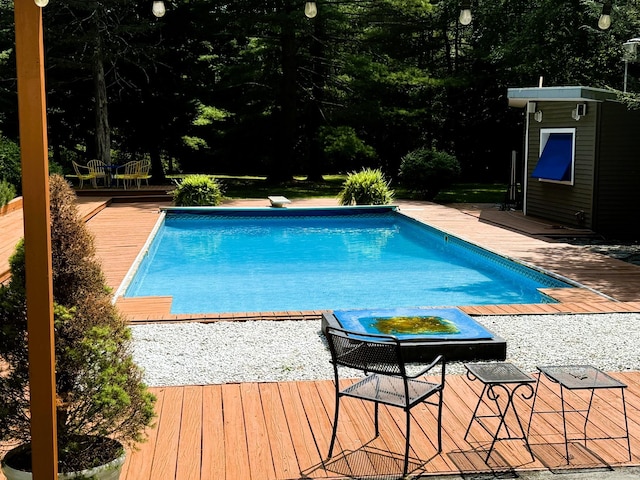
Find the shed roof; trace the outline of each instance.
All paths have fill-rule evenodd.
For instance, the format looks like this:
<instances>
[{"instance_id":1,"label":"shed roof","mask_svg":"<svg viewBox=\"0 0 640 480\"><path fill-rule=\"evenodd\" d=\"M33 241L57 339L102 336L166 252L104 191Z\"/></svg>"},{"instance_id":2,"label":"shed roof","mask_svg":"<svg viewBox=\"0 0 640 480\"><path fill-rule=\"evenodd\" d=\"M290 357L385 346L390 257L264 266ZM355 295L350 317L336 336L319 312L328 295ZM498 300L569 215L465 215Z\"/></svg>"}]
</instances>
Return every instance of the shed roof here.
<instances>
[{"instance_id":1,"label":"shed roof","mask_svg":"<svg viewBox=\"0 0 640 480\"><path fill-rule=\"evenodd\" d=\"M518 107L524 107L530 101L571 101L579 102L592 101L599 102L617 99L616 93L610 90L580 86L560 86L558 87L541 87L519 88L508 88L508 94L509 106Z\"/></svg>"}]
</instances>

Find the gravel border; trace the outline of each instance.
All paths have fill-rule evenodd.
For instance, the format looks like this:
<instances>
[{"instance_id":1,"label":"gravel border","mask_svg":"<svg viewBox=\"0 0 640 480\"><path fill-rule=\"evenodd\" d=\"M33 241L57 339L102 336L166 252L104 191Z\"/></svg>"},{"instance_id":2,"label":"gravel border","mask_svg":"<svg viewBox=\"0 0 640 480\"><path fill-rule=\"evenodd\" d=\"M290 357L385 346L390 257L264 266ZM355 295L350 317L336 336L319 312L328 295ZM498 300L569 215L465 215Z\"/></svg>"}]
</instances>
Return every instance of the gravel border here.
<instances>
[{"instance_id":1,"label":"gravel border","mask_svg":"<svg viewBox=\"0 0 640 480\"><path fill-rule=\"evenodd\" d=\"M310 321L271 321L136 325L131 327L134 343L134 359L145 372L145 381L151 386L197 385L245 382L275 382L332 379L333 375L328 349L318 320ZM567 314L545 315L491 316L473 317L487 328L507 341L507 360L517 365L527 372L534 372L536 365L589 364L607 371L640 370L640 356L637 349L640 344L640 313L624 314ZM461 361L447 364L447 374L461 374L465 371Z\"/></svg>"}]
</instances>

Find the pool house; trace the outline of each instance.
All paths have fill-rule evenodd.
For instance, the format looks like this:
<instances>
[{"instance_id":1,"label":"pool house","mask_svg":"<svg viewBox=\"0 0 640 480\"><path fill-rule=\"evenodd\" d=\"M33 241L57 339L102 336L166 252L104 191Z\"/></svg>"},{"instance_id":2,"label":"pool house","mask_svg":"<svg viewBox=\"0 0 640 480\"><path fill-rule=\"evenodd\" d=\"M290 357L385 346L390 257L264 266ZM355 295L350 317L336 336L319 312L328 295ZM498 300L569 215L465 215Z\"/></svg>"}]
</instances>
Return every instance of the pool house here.
<instances>
[{"instance_id":1,"label":"pool house","mask_svg":"<svg viewBox=\"0 0 640 480\"><path fill-rule=\"evenodd\" d=\"M528 216L538 217L564 225L586 229L611 238L634 237L640 233L640 225L633 221L637 216L636 206L640 201L640 164L638 157L640 137L637 133L640 111L631 110L618 100L614 91L580 86L561 86L563 87L513 88L508 89L509 106L523 109L525 120L523 148L523 213Z\"/></svg>"}]
</instances>

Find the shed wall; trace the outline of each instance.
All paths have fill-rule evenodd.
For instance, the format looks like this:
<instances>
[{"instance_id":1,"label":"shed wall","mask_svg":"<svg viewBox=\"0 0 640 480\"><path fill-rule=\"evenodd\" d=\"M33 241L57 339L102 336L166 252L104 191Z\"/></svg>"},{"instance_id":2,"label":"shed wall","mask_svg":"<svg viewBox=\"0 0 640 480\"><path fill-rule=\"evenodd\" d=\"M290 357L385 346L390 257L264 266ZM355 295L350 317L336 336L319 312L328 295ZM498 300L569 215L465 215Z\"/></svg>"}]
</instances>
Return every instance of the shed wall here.
<instances>
[{"instance_id":1,"label":"shed wall","mask_svg":"<svg viewBox=\"0 0 640 480\"><path fill-rule=\"evenodd\" d=\"M596 167L595 208L593 229L606 236L639 238L640 230L640 216L639 212L640 204L640 126L640 111L629 110L622 104L615 102L606 102L601 105L599 140Z\"/></svg>"},{"instance_id":2,"label":"shed wall","mask_svg":"<svg viewBox=\"0 0 640 480\"><path fill-rule=\"evenodd\" d=\"M587 114L578 121L574 120L571 115L572 110L576 108L576 102L538 102L537 106L543 113L542 122L536 122L531 114L529 125L527 171L526 214L551 220L566 225L577 227L592 228L593 220L593 199L597 120L600 103L588 102ZM541 181L530 177L540 157L540 130L544 128L576 128L574 184L570 185Z\"/></svg>"}]
</instances>

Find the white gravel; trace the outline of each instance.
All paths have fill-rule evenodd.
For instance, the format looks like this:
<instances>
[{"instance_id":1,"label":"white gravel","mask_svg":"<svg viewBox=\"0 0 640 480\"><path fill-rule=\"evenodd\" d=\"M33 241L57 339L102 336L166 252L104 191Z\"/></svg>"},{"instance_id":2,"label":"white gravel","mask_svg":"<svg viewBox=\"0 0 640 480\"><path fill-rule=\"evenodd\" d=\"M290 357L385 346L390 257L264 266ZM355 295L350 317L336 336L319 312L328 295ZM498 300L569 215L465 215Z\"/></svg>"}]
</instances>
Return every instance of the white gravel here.
<instances>
[{"instance_id":1,"label":"white gravel","mask_svg":"<svg viewBox=\"0 0 640 480\"><path fill-rule=\"evenodd\" d=\"M145 372L145 380L150 386L197 385L242 382L259 382L313 380L333 378L330 356L318 321L277 321L235 322L141 325L131 327L134 340L134 359ZM593 314L498 316L473 317L487 328L507 341L507 360L529 372L535 371L536 365L589 364L608 371L640 370L640 313L623 314ZM447 374L465 373L461 362L452 362L447 365Z\"/></svg>"}]
</instances>

